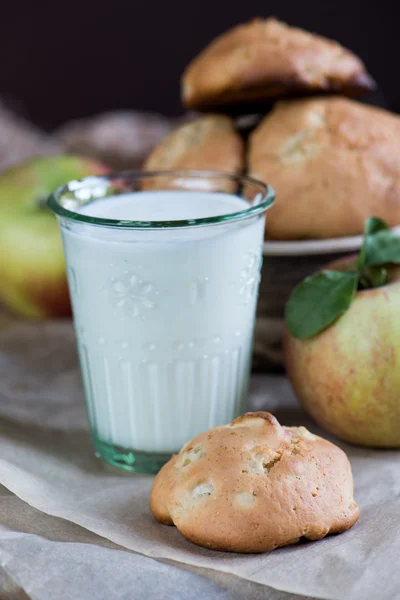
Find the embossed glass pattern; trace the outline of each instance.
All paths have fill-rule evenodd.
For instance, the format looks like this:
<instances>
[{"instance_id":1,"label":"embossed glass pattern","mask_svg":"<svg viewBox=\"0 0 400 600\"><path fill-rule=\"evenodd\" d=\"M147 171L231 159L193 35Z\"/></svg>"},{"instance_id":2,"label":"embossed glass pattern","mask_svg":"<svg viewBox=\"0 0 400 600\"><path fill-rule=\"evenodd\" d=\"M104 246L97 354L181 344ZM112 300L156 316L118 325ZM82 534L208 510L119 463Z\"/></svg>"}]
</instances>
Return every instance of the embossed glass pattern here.
<instances>
[{"instance_id":1,"label":"embossed glass pattern","mask_svg":"<svg viewBox=\"0 0 400 600\"><path fill-rule=\"evenodd\" d=\"M214 172L173 171L162 173L132 173L74 181L56 191L49 201L49 205L59 218L63 238L79 353L90 424L97 455L117 466L140 472L154 472L185 442L207 428L228 422L245 410L250 364L255 311L261 267L265 211L273 202L274 194L271 188L251 179ZM241 206L222 215L171 221L137 221L88 216L80 211L91 203L110 197L110 203L121 195L144 190L159 194L160 201L168 202L172 193L186 196L198 190L213 200L225 195L242 199Z\"/></svg>"}]
</instances>

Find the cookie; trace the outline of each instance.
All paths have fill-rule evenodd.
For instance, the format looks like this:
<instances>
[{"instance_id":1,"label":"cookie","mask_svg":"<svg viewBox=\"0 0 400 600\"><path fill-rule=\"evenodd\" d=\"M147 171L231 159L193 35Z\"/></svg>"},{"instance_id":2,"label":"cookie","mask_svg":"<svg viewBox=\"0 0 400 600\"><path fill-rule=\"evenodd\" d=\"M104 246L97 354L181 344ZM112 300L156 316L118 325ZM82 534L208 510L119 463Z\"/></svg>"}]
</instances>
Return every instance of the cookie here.
<instances>
[{"instance_id":1,"label":"cookie","mask_svg":"<svg viewBox=\"0 0 400 600\"><path fill-rule=\"evenodd\" d=\"M203 433L186 444L161 470L155 478L150 498L150 507L155 519L164 524L175 525L184 536L194 543L211 549L248 553L269 551L281 546L296 543L302 537L316 541L331 533L341 533L350 528L359 518L359 509L353 498L353 482L350 464L345 453L335 445L301 427L284 427L268 412L246 413L228 425L217 427Z\"/></svg>"},{"instance_id":2,"label":"cookie","mask_svg":"<svg viewBox=\"0 0 400 600\"><path fill-rule=\"evenodd\" d=\"M202 116L183 124L176 129L159 144L147 159L143 168L148 171L162 171L174 169L214 170L235 174L241 174L245 166L244 151L244 142L235 127L234 121L229 116L209 114L211 115ZM193 180L181 178L177 180L167 180L163 177L146 184L146 189L161 187L196 187L209 190L219 184L214 180L208 180L204 177L200 180ZM234 191L226 188L226 180L224 180L222 191Z\"/></svg>"},{"instance_id":3,"label":"cookie","mask_svg":"<svg viewBox=\"0 0 400 600\"><path fill-rule=\"evenodd\" d=\"M251 176L271 184L276 191L277 201L268 213L266 221L267 238L279 240L293 240L342 237L362 234L365 220L373 215L386 221L391 227L400 224L400 117L387 111L345 98L329 97L279 102L250 136L248 159L248 171Z\"/></svg>"},{"instance_id":4,"label":"cookie","mask_svg":"<svg viewBox=\"0 0 400 600\"><path fill-rule=\"evenodd\" d=\"M376 88L359 57L336 42L298 28L291 27L273 18L257 19L235 27L216 38L188 65L182 77L181 86L182 101L186 108L204 110L238 107L241 111L246 106L257 106L282 97L320 93L336 93L344 95L355 96Z\"/></svg>"}]
</instances>

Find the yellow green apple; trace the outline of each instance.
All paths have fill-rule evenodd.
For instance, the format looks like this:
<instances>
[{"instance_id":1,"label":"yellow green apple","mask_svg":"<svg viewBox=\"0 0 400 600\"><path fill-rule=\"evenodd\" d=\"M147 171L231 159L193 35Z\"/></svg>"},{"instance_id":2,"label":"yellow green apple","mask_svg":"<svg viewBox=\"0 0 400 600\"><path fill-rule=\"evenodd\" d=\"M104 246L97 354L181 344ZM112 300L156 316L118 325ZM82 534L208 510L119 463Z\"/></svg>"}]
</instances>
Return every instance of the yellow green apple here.
<instances>
[{"instance_id":1,"label":"yellow green apple","mask_svg":"<svg viewBox=\"0 0 400 600\"><path fill-rule=\"evenodd\" d=\"M12 168L0 174L0 303L19 315L33 318L62 317L70 314L70 306L61 238L56 219L46 206L47 197L58 187L73 179L78 179L88 175L104 173L106 170L104 166L89 159L66 155L36 158Z\"/></svg>"},{"instance_id":2,"label":"yellow green apple","mask_svg":"<svg viewBox=\"0 0 400 600\"><path fill-rule=\"evenodd\" d=\"M400 267L388 267L388 283L380 287L358 291L349 309L331 325L315 336L304 340L296 339L286 330L284 343L287 372L297 396L311 416L322 426L347 442L374 447L400 447ZM357 258L341 263L336 263L327 268L341 270L355 268Z\"/></svg>"}]
</instances>

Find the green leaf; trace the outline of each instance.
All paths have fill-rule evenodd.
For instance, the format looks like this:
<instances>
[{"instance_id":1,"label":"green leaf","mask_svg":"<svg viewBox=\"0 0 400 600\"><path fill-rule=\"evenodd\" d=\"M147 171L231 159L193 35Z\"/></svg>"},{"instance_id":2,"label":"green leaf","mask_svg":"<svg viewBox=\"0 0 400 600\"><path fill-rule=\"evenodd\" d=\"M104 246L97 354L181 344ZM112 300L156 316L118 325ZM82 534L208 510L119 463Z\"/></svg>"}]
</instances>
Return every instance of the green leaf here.
<instances>
[{"instance_id":1,"label":"green leaf","mask_svg":"<svg viewBox=\"0 0 400 600\"><path fill-rule=\"evenodd\" d=\"M305 339L314 335L326 328L348 309L357 290L358 274L351 271L324 271L307 278L294 288L286 306L285 317L286 324L291 334L296 338Z\"/></svg>"},{"instance_id":2,"label":"green leaf","mask_svg":"<svg viewBox=\"0 0 400 600\"><path fill-rule=\"evenodd\" d=\"M392 231L388 230L384 230L376 233L365 240L364 245L365 252L364 265L383 265L389 263L400 263L400 236Z\"/></svg>"},{"instance_id":3,"label":"green leaf","mask_svg":"<svg viewBox=\"0 0 400 600\"><path fill-rule=\"evenodd\" d=\"M378 232L384 230L388 230L389 228L387 224L382 220L376 217L370 217L365 221L364 228L364 236L373 235Z\"/></svg>"},{"instance_id":4,"label":"green leaf","mask_svg":"<svg viewBox=\"0 0 400 600\"><path fill-rule=\"evenodd\" d=\"M364 228L364 237L362 246L359 255L357 265L359 269L363 267L366 263L368 251L368 248L370 240L370 236L373 236L381 231L389 230L387 224L382 220L376 217L370 217L365 221Z\"/></svg>"},{"instance_id":5,"label":"green leaf","mask_svg":"<svg viewBox=\"0 0 400 600\"><path fill-rule=\"evenodd\" d=\"M385 285L388 281L388 275L387 271L384 267L380 266L364 266L359 275L358 289L367 289L379 287Z\"/></svg>"}]
</instances>

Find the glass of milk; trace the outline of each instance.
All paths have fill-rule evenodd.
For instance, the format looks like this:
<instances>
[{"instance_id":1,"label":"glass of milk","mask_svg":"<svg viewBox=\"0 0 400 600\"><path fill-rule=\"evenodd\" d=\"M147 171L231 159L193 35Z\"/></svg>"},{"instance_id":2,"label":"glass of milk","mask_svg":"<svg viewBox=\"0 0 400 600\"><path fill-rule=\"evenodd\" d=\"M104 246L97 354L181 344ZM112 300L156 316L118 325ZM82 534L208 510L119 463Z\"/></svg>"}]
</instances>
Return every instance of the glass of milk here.
<instances>
[{"instance_id":1,"label":"glass of milk","mask_svg":"<svg viewBox=\"0 0 400 600\"><path fill-rule=\"evenodd\" d=\"M71 182L56 191L49 200L49 206L57 215L62 233L80 362L92 436L97 456L112 464L131 471L155 473L184 443L206 429L227 423L245 411L264 234L265 211L275 201L272 188L250 178L208 171L170 171L153 173L126 173L105 177L93 177Z\"/></svg>"}]
</instances>

